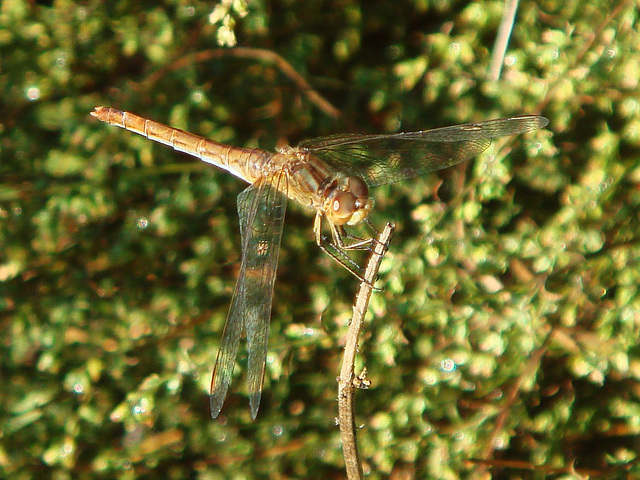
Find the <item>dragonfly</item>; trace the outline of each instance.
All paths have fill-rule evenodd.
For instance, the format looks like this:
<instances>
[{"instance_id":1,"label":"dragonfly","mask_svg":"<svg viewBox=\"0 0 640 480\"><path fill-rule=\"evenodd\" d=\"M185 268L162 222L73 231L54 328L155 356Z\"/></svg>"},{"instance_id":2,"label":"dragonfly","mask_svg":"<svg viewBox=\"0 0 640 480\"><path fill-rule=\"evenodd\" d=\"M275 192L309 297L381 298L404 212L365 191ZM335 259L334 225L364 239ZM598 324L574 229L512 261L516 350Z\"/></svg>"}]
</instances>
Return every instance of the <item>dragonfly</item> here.
<instances>
[{"instance_id":1,"label":"dragonfly","mask_svg":"<svg viewBox=\"0 0 640 480\"><path fill-rule=\"evenodd\" d=\"M250 184L237 198L241 238L241 263L213 372L210 390L211 417L216 418L221 411L230 385L241 338L246 335L247 351L247 387L252 418L256 419L261 399L267 353L269 328L278 256L280 248L287 200L291 199L316 211L313 227L316 245L360 278L358 264L350 259L348 251L370 248L373 238L365 239L349 235L344 227L367 223L373 228L369 219L374 204L369 188L417 177L464 162L486 150L495 138L525 133L544 128L549 120L539 115L523 115L420 131L389 134L340 134L303 141L296 147L284 147L273 153L256 148L241 148L227 145L127 112L110 107L96 107L90 114L102 121L146 137L223 169ZM325 219L332 238L322 235Z\"/></svg>"}]
</instances>

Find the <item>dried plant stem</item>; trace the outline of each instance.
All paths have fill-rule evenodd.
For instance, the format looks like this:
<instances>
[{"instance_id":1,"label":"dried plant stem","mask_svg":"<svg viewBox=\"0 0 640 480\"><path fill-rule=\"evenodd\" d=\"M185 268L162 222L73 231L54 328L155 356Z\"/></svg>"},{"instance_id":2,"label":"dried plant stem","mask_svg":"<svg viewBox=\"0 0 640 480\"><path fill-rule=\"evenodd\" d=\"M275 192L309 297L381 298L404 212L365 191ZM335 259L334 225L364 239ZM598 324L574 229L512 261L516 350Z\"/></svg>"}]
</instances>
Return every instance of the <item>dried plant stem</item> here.
<instances>
[{"instance_id":1,"label":"dried plant stem","mask_svg":"<svg viewBox=\"0 0 640 480\"><path fill-rule=\"evenodd\" d=\"M148 76L144 83L146 89L169 71L175 71L189 66L195 63L201 63L220 58L231 57L256 60L273 65L296 85L299 91L306 96L309 102L313 104L321 111L333 118L341 117L340 111L311 87L304 77L295 70L293 66L282 57L273 51L264 49L240 47L229 49L215 49L202 51L181 57L159 70Z\"/></svg>"},{"instance_id":2,"label":"dried plant stem","mask_svg":"<svg viewBox=\"0 0 640 480\"><path fill-rule=\"evenodd\" d=\"M496 82L500 77L506 51L510 38L512 32L519 1L517 0L505 0L505 9L496 38L489 68L489 78Z\"/></svg>"},{"instance_id":3,"label":"dried plant stem","mask_svg":"<svg viewBox=\"0 0 640 480\"><path fill-rule=\"evenodd\" d=\"M364 281L360 284L353 310L353 315L346 338L343 361L338 382L339 423L343 448L343 452L348 479L363 479L362 465L359 456L356 434L355 415L355 391L357 379L354 370L355 356L358 349L358 340L373 288L382 259L388 247L390 237L395 227L393 224L388 223L378 237L375 243L364 274Z\"/></svg>"}]
</instances>

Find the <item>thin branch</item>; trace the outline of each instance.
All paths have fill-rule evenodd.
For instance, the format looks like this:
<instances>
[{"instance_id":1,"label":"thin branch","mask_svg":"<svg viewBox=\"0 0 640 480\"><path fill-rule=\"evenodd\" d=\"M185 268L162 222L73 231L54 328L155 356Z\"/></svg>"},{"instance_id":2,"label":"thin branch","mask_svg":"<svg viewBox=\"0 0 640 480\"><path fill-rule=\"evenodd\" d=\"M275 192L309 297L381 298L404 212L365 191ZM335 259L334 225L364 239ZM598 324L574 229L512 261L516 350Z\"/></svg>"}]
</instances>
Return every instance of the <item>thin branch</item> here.
<instances>
[{"instance_id":1,"label":"thin branch","mask_svg":"<svg viewBox=\"0 0 640 480\"><path fill-rule=\"evenodd\" d=\"M496 82L500 77L505 55L512 31L518 6L518 0L506 0L505 5L505 9L498 31L489 67L489 78Z\"/></svg>"},{"instance_id":2,"label":"thin branch","mask_svg":"<svg viewBox=\"0 0 640 480\"><path fill-rule=\"evenodd\" d=\"M307 81L282 57L273 51L255 48L238 47L231 49L216 49L197 52L192 55L182 56L172 63L150 74L143 83L143 88L147 89L168 72L182 69L197 63L201 63L225 57L232 57L258 60L272 64L294 83L298 90L314 105L332 118L337 118L341 116L340 111L311 87Z\"/></svg>"},{"instance_id":3,"label":"thin branch","mask_svg":"<svg viewBox=\"0 0 640 480\"><path fill-rule=\"evenodd\" d=\"M365 382L363 376L356 377L354 371L355 356L358 349L358 339L377 276L382 259L388 248L389 241L395 225L388 223L374 243L373 250L367 264L364 276L365 281L361 282L353 309L353 315L347 335L342 366L338 383L339 423L343 448L343 452L348 479L363 479L362 465L359 456L356 434L355 417L355 384Z\"/></svg>"},{"instance_id":4,"label":"thin branch","mask_svg":"<svg viewBox=\"0 0 640 480\"><path fill-rule=\"evenodd\" d=\"M534 472L539 475L560 475L564 474L573 478L632 478L622 476L623 472L628 471L635 462L629 462L618 466L618 468L601 468L601 469L586 467L576 467L571 464L564 467L559 467L548 465L542 465L531 462L515 460L506 460L494 459L490 460L482 459L471 459L466 462L472 467L477 465L481 465L493 470L505 470L509 469L514 470L520 470Z\"/></svg>"},{"instance_id":5,"label":"thin branch","mask_svg":"<svg viewBox=\"0 0 640 480\"><path fill-rule=\"evenodd\" d=\"M509 388L506 391L505 397L506 401L501 405L500 410L490 434L489 440L486 443L481 454L481 458L489 460L496 446L496 441L505 428L510 413L512 412L514 405L518 400L518 395L521 391L523 383L529 378L534 375L539 371L541 362L543 357L547 351L549 342L551 336L547 335L544 344L533 352L526 363L522 372Z\"/></svg>"}]
</instances>

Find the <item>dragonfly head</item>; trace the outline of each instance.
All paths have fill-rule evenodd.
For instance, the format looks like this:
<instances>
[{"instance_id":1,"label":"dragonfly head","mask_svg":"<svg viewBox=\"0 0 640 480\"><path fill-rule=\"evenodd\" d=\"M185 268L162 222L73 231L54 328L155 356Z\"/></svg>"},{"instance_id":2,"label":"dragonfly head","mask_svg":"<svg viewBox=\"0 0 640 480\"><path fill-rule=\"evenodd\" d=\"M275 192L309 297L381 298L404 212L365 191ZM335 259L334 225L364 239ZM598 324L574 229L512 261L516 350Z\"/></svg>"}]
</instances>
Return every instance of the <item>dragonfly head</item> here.
<instances>
[{"instance_id":1,"label":"dragonfly head","mask_svg":"<svg viewBox=\"0 0 640 480\"><path fill-rule=\"evenodd\" d=\"M325 213L329 221L336 225L356 225L365 219L369 215L374 203L370 197L367 185L360 177L354 176L350 176L344 178L332 188L326 198L325 207Z\"/></svg>"}]
</instances>

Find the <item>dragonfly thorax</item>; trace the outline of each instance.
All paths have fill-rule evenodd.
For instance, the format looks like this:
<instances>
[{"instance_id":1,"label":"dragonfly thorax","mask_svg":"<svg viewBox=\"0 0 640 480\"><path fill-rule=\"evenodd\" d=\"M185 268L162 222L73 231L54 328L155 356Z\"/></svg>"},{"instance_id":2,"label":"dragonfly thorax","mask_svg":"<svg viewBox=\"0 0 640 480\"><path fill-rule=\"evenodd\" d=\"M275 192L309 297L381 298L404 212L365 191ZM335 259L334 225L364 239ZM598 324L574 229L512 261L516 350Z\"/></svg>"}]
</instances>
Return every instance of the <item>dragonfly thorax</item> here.
<instances>
[{"instance_id":1,"label":"dragonfly thorax","mask_svg":"<svg viewBox=\"0 0 640 480\"><path fill-rule=\"evenodd\" d=\"M354 176L350 176L333 181L329 187L325 190L324 211L326 216L329 221L336 225L355 225L363 221L369 214L374 204L373 200L369 197L369 193L367 185L360 177Z\"/></svg>"}]
</instances>

